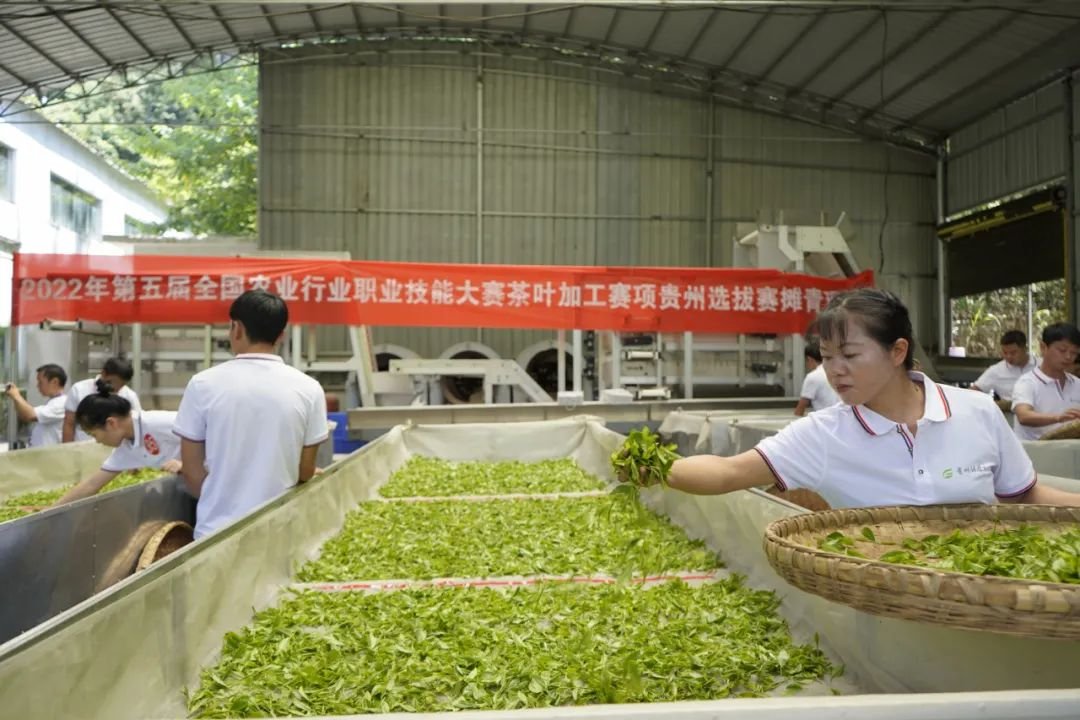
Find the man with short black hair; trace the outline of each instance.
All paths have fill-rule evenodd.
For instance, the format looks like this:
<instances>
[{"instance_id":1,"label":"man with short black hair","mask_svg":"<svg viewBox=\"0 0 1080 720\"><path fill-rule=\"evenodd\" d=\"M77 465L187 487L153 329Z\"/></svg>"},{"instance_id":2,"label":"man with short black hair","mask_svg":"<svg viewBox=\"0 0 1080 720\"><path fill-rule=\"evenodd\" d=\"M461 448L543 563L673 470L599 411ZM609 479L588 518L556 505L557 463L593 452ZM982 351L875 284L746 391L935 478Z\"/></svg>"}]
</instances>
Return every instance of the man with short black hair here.
<instances>
[{"instance_id":1,"label":"man with short black hair","mask_svg":"<svg viewBox=\"0 0 1080 720\"><path fill-rule=\"evenodd\" d=\"M5 392L12 399L17 417L23 423L33 423L29 443L30 447L42 447L50 445L60 444L65 402L64 388L67 380L67 375L63 368L55 364L46 364L36 369L36 386L38 391L46 400L45 404L34 407L24 398L16 385L12 383L7 384Z\"/></svg>"},{"instance_id":2,"label":"man with short black hair","mask_svg":"<svg viewBox=\"0 0 1080 720\"><path fill-rule=\"evenodd\" d=\"M812 412L837 404L840 400L830 384L825 372L819 347L816 341L807 343L804 349L805 367L807 372L802 385L799 400L794 411L795 416L804 416L808 411Z\"/></svg>"},{"instance_id":3,"label":"man with short black hair","mask_svg":"<svg viewBox=\"0 0 1080 720\"><path fill-rule=\"evenodd\" d=\"M1029 353L1026 335L1022 331L1013 329L1003 334L1000 341L1002 359L985 370L971 388L989 394L996 394L1000 400L1012 400L1014 386L1019 378L1037 367L1037 360Z\"/></svg>"},{"instance_id":4,"label":"man with short black hair","mask_svg":"<svg viewBox=\"0 0 1080 720\"><path fill-rule=\"evenodd\" d=\"M1015 415L1014 430L1021 440L1036 440L1067 422L1080 420L1080 379L1068 372L1075 362L1080 351L1080 329L1068 323L1056 323L1044 328L1040 345L1042 357L1040 365L1031 372L1020 377L1013 390L1012 408Z\"/></svg>"},{"instance_id":5,"label":"man with short black hair","mask_svg":"<svg viewBox=\"0 0 1080 720\"><path fill-rule=\"evenodd\" d=\"M274 351L283 336L288 320L288 309L282 298L265 291L252 289L235 300L230 309L229 339L234 359L196 374L185 389L173 430L181 439L182 473L189 491L197 498L195 538L210 534L249 514L253 509L313 477L318 446L328 438L328 427L324 392L317 381L285 363Z\"/></svg>"},{"instance_id":6,"label":"man with short black hair","mask_svg":"<svg viewBox=\"0 0 1080 720\"><path fill-rule=\"evenodd\" d=\"M75 441L89 441L93 439L77 426L75 415L80 402L86 397L98 393L97 380L102 379L109 383L113 391L127 400L135 411L141 411L141 405L138 396L129 385L134 375L134 368L129 361L121 357L113 357L106 360L97 376L76 382L68 389L63 422L62 439L64 443Z\"/></svg>"}]
</instances>

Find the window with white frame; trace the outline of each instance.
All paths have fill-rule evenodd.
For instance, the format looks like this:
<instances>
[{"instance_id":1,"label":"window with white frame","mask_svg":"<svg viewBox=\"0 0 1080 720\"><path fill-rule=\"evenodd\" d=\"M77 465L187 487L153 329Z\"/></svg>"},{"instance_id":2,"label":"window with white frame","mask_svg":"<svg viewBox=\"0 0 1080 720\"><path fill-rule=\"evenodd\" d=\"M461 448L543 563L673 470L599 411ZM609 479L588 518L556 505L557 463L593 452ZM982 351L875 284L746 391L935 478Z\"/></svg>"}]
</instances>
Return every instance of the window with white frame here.
<instances>
[{"instance_id":1,"label":"window with white frame","mask_svg":"<svg viewBox=\"0 0 1080 720\"><path fill-rule=\"evenodd\" d=\"M51 219L54 226L74 231L80 239L100 235L101 202L93 196L81 190L74 185L54 175L51 179Z\"/></svg>"},{"instance_id":2,"label":"window with white frame","mask_svg":"<svg viewBox=\"0 0 1080 720\"><path fill-rule=\"evenodd\" d=\"M14 196L13 170L14 152L11 148L0 144L0 200L5 201L12 201Z\"/></svg>"}]
</instances>

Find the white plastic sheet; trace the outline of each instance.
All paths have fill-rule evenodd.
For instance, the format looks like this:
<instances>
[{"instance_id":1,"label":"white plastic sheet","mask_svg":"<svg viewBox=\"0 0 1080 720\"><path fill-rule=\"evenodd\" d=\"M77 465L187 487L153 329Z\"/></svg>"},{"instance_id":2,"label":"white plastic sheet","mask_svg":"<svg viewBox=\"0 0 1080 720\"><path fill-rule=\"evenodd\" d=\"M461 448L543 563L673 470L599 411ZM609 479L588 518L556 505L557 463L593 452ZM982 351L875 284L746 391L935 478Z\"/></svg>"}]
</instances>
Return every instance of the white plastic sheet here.
<instances>
[{"instance_id":1,"label":"white plastic sheet","mask_svg":"<svg viewBox=\"0 0 1080 720\"><path fill-rule=\"evenodd\" d=\"M1051 441L1028 441L1023 444L1037 471L1041 474L1051 475L1080 480L1080 440L1055 440Z\"/></svg>"},{"instance_id":2,"label":"white plastic sheet","mask_svg":"<svg viewBox=\"0 0 1080 720\"><path fill-rule=\"evenodd\" d=\"M588 471L609 478L608 457L622 439L593 419L578 418L540 423L395 428L309 484L267 504L241 522L196 543L0 649L0 704L6 717L31 718L103 717L113 718L184 717L183 687L196 683L200 669L215 659L225 633L247 625L254 611L273 603L300 563L315 555L323 542L339 530L348 511L375 491L414 452L454 459L531 459L573 457ZM760 543L766 522L799 510L758 492L744 492L724 497L696 497L657 489L648 501L721 551L730 568L746 573L752 586L776 589L784 598L782 611L802 638L819 633L825 646L848 666L850 679L870 690L937 691L977 689L1076 687L1080 660L1080 644L1031 641L878 619L805 594L787 585L766 565ZM626 711L635 716L714 717L718 715L778 718L868 717L887 718L937 718L1005 718L1020 705L1028 717L1071 718L1080 706L1080 690L1065 692L960 696L947 703L911 697L847 698L816 697L670 704ZM609 708L553 708L487 716L529 718L610 715Z\"/></svg>"},{"instance_id":3,"label":"white plastic sheet","mask_svg":"<svg viewBox=\"0 0 1080 720\"><path fill-rule=\"evenodd\" d=\"M668 414L657 431L665 441L675 442L681 455L700 454L732 455L734 450L736 441L735 427L741 423L759 421L772 421L786 424L795 418L791 409L780 410L744 411L675 411Z\"/></svg>"},{"instance_id":4,"label":"white plastic sheet","mask_svg":"<svg viewBox=\"0 0 1080 720\"><path fill-rule=\"evenodd\" d=\"M0 453L0 500L31 491L51 490L79 482L101 467L102 463L112 450L96 442L65 443L46 447L14 450Z\"/></svg>"}]
</instances>

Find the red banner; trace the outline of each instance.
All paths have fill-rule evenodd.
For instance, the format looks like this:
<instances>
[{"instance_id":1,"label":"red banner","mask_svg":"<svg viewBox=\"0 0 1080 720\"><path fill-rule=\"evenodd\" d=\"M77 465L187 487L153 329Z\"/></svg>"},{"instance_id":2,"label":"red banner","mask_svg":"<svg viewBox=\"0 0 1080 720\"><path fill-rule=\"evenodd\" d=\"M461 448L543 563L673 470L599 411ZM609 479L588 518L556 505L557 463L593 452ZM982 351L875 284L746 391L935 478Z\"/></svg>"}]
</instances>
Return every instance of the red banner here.
<instances>
[{"instance_id":1,"label":"red banner","mask_svg":"<svg viewBox=\"0 0 1080 720\"><path fill-rule=\"evenodd\" d=\"M13 289L13 323L34 324L46 319L128 323L183 324L226 323L229 303L247 289L264 288L286 299L293 324L561 329L731 333L801 333L833 294L849 288L873 284L872 272L837 280L770 270L709 268L472 265L220 257L42 255L16 255Z\"/></svg>"}]
</instances>

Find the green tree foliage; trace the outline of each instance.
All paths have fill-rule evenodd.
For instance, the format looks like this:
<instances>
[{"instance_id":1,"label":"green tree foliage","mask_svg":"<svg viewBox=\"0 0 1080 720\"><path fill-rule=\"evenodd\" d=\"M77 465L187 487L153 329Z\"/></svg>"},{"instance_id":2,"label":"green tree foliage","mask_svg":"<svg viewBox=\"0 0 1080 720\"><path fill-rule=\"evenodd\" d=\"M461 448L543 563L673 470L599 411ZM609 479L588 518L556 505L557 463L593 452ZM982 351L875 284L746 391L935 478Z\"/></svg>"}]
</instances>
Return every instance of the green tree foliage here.
<instances>
[{"instance_id":1,"label":"green tree foliage","mask_svg":"<svg viewBox=\"0 0 1080 720\"><path fill-rule=\"evenodd\" d=\"M972 295L954 299L952 305L953 345L966 347L968 357L997 357L999 353L999 343L1002 333L1012 329L1020 329L1026 333L1028 325L1027 284L982 294ZM1029 344L1037 349L1037 339L1044 327L1052 323L1065 320L1067 316L1064 279L1034 284L1032 290L1033 328L1036 338L1029 338Z\"/></svg>"},{"instance_id":2,"label":"green tree foliage","mask_svg":"<svg viewBox=\"0 0 1080 720\"><path fill-rule=\"evenodd\" d=\"M205 73L47 107L42 112L137 179L142 180L169 205L168 226L200 234L247 235L255 233L257 210L256 172L257 162L257 67L248 65Z\"/></svg>"}]
</instances>

